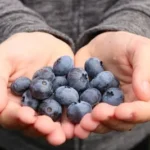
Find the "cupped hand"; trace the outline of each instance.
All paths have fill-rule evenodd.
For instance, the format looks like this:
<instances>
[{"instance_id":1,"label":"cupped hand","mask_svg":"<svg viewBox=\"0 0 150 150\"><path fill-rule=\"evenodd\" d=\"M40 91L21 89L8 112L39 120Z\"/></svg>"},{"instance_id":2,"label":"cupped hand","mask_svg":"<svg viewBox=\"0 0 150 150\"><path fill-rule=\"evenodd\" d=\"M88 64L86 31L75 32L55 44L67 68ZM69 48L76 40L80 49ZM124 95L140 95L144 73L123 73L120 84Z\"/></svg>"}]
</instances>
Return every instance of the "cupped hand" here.
<instances>
[{"instance_id":1,"label":"cupped hand","mask_svg":"<svg viewBox=\"0 0 150 150\"><path fill-rule=\"evenodd\" d=\"M21 102L21 98L13 95L10 91L10 86L12 82L16 79L21 76L25 76L31 79L35 71L45 66L52 66L55 61L60 57L64 55L68 55L74 59L74 56L70 47L64 42L49 34L40 32L36 32L32 33L19 33L12 36L0 45L0 82L0 113L1 111L0 118L0 125L4 127L4 128L19 129L23 130L25 134L32 135L40 136L44 136L52 145L58 145L64 142L67 138L71 138L73 135L74 126L68 121L66 116L64 115L62 119L62 123L57 122L53 122L49 117L45 116L38 116L34 110L28 107L21 107L20 100Z\"/></svg>"},{"instance_id":2,"label":"cupped hand","mask_svg":"<svg viewBox=\"0 0 150 150\"><path fill-rule=\"evenodd\" d=\"M150 120L150 70L147 68L150 64L150 40L147 38L126 32L119 31L117 32L108 32L101 34L97 36L85 46L78 51L75 57L75 62L77 67L83 67L86 60L91 57L97 57L103 61L104 69L112 72L120 81L120 86L124 93L124 102L118 106L112 106L105 103L101 103L96 106L93 110L91 114L87 114L81 121L80 124L75 127L75 133L79 138L85 138L89 135L91 131L98 133L105 133L113 130L124 131L130 130L138 123L146 122Z\"/></svg>"}]
</instances>

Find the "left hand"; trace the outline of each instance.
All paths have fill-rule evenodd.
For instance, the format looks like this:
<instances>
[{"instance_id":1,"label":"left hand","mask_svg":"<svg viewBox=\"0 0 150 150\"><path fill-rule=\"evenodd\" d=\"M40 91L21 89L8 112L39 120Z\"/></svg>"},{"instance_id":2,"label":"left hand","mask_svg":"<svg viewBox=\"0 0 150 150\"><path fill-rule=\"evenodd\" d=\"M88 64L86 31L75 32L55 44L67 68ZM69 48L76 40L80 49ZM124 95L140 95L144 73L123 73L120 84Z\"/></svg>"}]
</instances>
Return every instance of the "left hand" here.
<instances>
[{"instance_id":1,"label":"left hand","mask_svg":"<svg viewBox=\"0 0 150 150\"><path fill-rule=\"evenodd\" d=\"M73 138L74 126L67 118L64 114L60 122L54 122L51 118L44 115L37 115L35 111L29 107L21 106L21 97L16 96L11 93L10 87L11 83L15 81L18 77L23 76L27 77L31 79L34 73L39 69L45 66L53 66L53 64L58 58L62 56L67 55L74 59L74 55L69 45L63 41L47 33L41 32L33 32L29 33L18 33L13 35L6 40L0 44L0 73L1 71L0 78L0 126L1 126L7 129L18 129L27 135L33 136L38 137L36 136L41 136L45 138L51 145L59 145L65 142L69 138Z\"/></svg>"},{"instance_id":2,"label":"left hand","mask_svg":"<svg viewBox=\"0 0 150 150\"><path fill-rule=\"evenodd\" d=\"M150 40L147 38L126 32L119 31L117 32L108 32L101 34L96 37L89 43L78 51L75 58L76 67L83 67L86 60L91 57L97 57L103 61L104 66L105 70L111 71L120 81L121 85L121 89L123 90L125 98L124 101L125 103L121 104L118 106L113 106L103 103L98 104L93 110L91 114L87 114L81 121L79 125L77 125L75 129L75 133L78 137L83 138L87 137L91 131L98 133L103 133L111 131L111 130L126 131L130 130L138 123L146 122L150 120L150 69L147 67L150 66Z\"/></svg>"}]
</instances>

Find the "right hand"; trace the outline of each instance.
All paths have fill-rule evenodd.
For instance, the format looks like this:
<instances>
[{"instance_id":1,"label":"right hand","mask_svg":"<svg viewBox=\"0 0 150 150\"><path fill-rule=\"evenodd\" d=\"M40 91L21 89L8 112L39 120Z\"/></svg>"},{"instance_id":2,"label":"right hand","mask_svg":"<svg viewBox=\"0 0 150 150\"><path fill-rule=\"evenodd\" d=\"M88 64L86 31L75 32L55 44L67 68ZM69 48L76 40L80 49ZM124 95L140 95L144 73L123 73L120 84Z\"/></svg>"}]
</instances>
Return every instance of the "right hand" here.
<instances>
[{"instance_id":1,"label":"right hand","mask_svg":"<svg viewBox=\"0 0 150 150\"><path fill-rule=\"evenodd\" d=\"M21 76L25 76L31 79L35 71L45 66L52 66L55 61L60 57L64 55L67 55L73 58L74 56L72 51L70 47L64 42L49 34L40 32L35 32L31 33L19 33L12 36L0 45L0 104L0 125L5 128L15 129L19 129L23 130L25 134L32 135L37 135L44 136L50 144L55 145L59 145L63 143L67 139L72 138L74 129L74 126L68 121L66 116L63 116L62 123L57 122L53 122L49 117L45 116L36 116L34 110L28 107L21 107L20 102L21 98L13 95L10 91L10 86L12 82L16 79Z\"/></svg>"},{"instance_id":2,"label":"right hand","mask_svg":"<svg viewBox=\"0 0 150 150\"><path fill-rule=\"evenodd\" d=\"M120 87L124 93L124 102L118 106L112 106L105 103L101 103L94 107L91 113L87 115L81 120L80 124L75 127L75 134L83 138L87 137L90 132L103 133L109 132L113 130L122 131L126 131L130 130L137 124L145 122L150 121L150 70L146 68L150 63L150 50L149 52L150 44L150 39L134 34L127 32L119 31L117 32L106 32L101 34L97 36L93 39L85 46L78 51L75 57L76 67L84 67L85 62L88 58L92 57L96 57L102 60L105 70L111 71L120 81Z\"/></svg>"}]
</instances>

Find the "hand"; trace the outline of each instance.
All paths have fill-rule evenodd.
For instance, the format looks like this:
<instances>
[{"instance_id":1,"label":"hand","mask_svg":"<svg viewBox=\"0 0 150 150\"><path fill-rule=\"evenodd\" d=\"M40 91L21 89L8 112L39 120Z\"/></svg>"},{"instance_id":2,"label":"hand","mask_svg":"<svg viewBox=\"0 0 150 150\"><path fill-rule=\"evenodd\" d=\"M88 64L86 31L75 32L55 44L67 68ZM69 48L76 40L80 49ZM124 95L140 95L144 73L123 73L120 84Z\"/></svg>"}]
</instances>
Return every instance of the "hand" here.
<instances>
[{"instance_id":1,"label":"hand","mask_svg":"<svg viewBox=\"0 0 150 150\"><path fill-rule=\"evenodd\" d=\"M82 120L80 124L76 126L75 130L75 134L83 138L87 137L91 131L99 133L103 133L108 132L112 130L117 130L121 131L130 130L135 124L145 122L150 120L150 83L149 85L150 79L150 70L146 68L150 65L150 40L144 37L133 34L127 32L123 32L107 32L97 36L88 44L84 47L79 50L75 57L76 66L84 67L85 61L90 57L97 57L103 61L104 67L105 69L111 71L119 79L121 84L121 88L125 95L124 103L117 107L102 103L96 106L93 110L91 114L87 114Z\"/></svg>"},{"instance_id":2,"label":"hand","mask_svg":"<svg viewBox=\"0 0 150 150\"><path fill-rule=\"evenodd\" d=\"M49 117L45 116L37 116L34 110L28 107L21 107L20 102L21 97L17 97L11 94L10 90L10 86L12 82L16 79L21 76L25 76L31 79L35 71L45 66L52 66L55 61L60 57L64 55L68 55L69 56L74 57L70 47L64 42L60 40L49 34L40 32L36 32L32 33L19 33L14 35L8 39L0 45L0 73L1 71L0 78L0 113L1 111L0 118L0 123L4 128L19 129L24 130L24 133L30 135L38 135L43 136L48 139L46 140L53 145L58 145L64 142L67 138L71 138L73 135L74 126L68 121L66 116L63 116L62 123L54 122Z\"/></svg>"}]
</instances>

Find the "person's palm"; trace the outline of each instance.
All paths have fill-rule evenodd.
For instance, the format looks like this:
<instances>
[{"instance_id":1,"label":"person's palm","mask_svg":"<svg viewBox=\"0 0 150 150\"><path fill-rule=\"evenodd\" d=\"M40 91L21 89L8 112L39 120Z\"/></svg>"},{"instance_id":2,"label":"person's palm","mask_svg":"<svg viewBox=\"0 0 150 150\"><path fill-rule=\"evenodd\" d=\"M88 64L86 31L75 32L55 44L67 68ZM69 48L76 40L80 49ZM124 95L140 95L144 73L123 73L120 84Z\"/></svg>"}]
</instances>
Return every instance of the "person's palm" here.
<instances>
[{"instance_id":1,"label":"person's palm","mask_svg":"<svg viewBox=\"0 0 150 150\"><path fill-rule=\"evenodd\" d=\"M69 56L74 57L70 47L64 42L58 39L51 35L44 33L36 32L34 33L20 33L15 35L11 37L0 45L0 73L1 71L0 80L0 90L1 88L0 95L1 95L0 100L0 109L1 113L0 118L0 123L3 127L8 128L23 129L26 134L34 135L37 134L46 136L48 141L52 144L56 145L64 142L66 138L72 137L73 133L73 125L67 121L65 117L63 119L61 124L57 122L55 124L48 116L37 116L34 110L28 107L21 107L21 98L13 95L10 90L10 86L12 82L16 79L21 76L25 76L31 79L34 73L39 69L45 66L52 66L55 61L60 57L64 55L68 55ZM70 131L67 132L69 127Z\"/></svg>"},{"instance_id":2,"label":"person's palm","mask_svg":"<svg viewBox=\"0 0 150 150\"><path fill-rule=\"evenodd\" d=\"M107 32L96 37L89 43L84 47L79 50L75 57L76 66L80 67L84 67L85 61L90 57L97 57L103 61L104 68L112 72L120 81L120 86L124 93L124 101L126 102L117 107L102 103L98 105L93 109L92 113L85 116L79 125L75 128L75 134L80 136L83 138L88 135L88 131L92 131L96 128L96 132L102 133L107 132L111 129L120 130L128 130L133 127L134 123L144 122L150 119L150 111L149 113L150 106L149 102L150 98L150 87L149 83L150 79L150 72L147 68L150 64L150 50L149 52L150 44L150 40L146 38L129 33L125 32ZM91 122L87 125L86 121ZM104 127L105 124L108 127ZM100 120L101 124L98 122Z\"/></svg>"}]
</instances>

